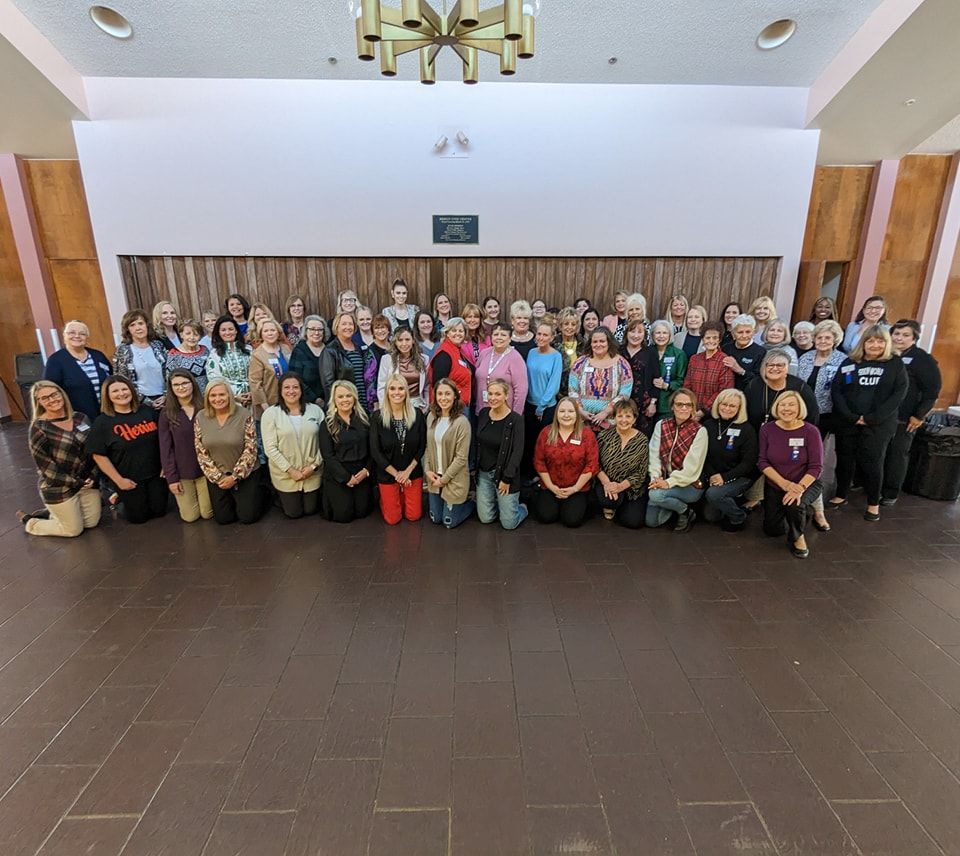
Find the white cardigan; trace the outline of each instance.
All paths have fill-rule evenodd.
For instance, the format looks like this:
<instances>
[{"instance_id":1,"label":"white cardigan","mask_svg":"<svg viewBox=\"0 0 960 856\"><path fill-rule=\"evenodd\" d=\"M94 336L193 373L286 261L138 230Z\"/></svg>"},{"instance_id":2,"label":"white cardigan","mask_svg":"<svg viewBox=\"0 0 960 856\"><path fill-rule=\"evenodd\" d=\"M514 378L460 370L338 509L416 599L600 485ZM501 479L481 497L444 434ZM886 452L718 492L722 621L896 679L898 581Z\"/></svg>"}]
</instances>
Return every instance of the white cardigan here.
<instances>
[{"instance_id":1,"label":"white cardigan","mask_svg":"<svg viewBox=\"0 0 960 856\"><path fill-rule=\"evenodd\" d=\"M309 403L305 406L299 434L295 429L289 415L278 405L268 407L262 415L261 428L264 451L267 458L272 484L280 492L309 492L319 489L321 483L322 461L319 446L319 427L324 418L321 408L315 404ZM302 481L294 481L286 471L292 467L300 469L316 464L318 468L316 472Z\"/></svg>"},{"instance_id":2,"label":"white cardigan","mask_svg":"<svg viewBox=\"0 0 960 856\"><path fill-rule=\"evenodd\" d=\"M378 374L377 385L377 399L382 404L387 382L394 371L392 357L388 352L381 360ZM426 410L428 403L426 393L426 371L421 371L419 385L419 405L422 410ZM419 406L415 402L414 407Z\"/></svg>"}]
</instances>

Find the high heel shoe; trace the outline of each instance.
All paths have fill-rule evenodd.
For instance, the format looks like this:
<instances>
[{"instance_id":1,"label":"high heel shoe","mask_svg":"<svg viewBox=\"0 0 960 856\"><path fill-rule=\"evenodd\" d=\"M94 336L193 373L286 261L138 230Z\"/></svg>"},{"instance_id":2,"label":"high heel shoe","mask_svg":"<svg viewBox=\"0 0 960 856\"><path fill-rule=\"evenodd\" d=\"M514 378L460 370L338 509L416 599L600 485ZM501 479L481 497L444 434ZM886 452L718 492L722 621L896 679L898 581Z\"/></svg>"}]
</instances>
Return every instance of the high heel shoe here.
<instances>
[{"instance_id":1,"label":"high heel shoe","mask_svg":"<svg viewBox=\"0 0 960 856\"><path fill-rule=\"evenodd\" d=\"M813 525L818 531L823 532L829 532L832 528L828 522L822 523L815 518L812 521Z\"/></svg>"}]
</instances>

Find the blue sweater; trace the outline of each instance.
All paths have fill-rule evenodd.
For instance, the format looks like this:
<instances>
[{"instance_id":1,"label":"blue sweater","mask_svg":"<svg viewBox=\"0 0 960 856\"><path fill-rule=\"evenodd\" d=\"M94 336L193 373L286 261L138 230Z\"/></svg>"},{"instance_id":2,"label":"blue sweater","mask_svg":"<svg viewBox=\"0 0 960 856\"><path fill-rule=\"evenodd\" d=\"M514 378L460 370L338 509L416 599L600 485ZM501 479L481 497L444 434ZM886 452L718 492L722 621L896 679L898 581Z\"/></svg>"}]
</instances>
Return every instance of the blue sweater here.
<instances>
[{"instance_id":1,"label":"blue sweater","mask_svg":"<svg viewBox=\"0 0 960 856\"><path fill-rule=\"evenodd\" d=\"M554 406L557 401L563 367L561 354L556 349L546 354L540 353L538 349L532 349L526 359L528 379L528 389L527 402L538 408L545 408Z\"/></svg>"},{"instance_id":2,"label":"blue sweater","mask_svg":"<svg viewBox=\"0 0 960 856\"><path fill-rule=\"evenodd\" d=\"M98 396L90 380L79 363L64 347L52 354L45 365L44 378L59 385L65 392L74 409L87 415L92 422L101 412ZM100 385L112 372L110 360L101 352L95 349L86 348L96 367Z\"/></svg>"}]
</instances>

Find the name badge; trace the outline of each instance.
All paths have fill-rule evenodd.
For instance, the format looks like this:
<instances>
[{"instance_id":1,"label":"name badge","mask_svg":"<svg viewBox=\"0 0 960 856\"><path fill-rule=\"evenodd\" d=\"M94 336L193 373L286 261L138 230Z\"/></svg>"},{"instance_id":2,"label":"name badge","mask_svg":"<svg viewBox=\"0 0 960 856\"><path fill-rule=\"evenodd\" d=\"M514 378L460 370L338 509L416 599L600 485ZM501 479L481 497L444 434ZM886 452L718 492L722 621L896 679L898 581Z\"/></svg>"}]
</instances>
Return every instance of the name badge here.
<instances>
[{"instance_id":1,"label":"name badge","mask_svg":"<svg viewBox=\"0 0 960 856\"><path fill-rule=\"evenodd\" d=\"M77 431L81 432L85 432L89 430L90 426L85 423L77 424L76 427Z\"/></svg>"},{"instance_id":2,"label":"name badge","mask_svg":"<svg viewBox=\"0 0 960 856\"><path fill-rule=\"evenodd\" d=\"M595 367L588 365L583 368L584 373L592 373L595 371Z\"/></svg>"},{"instance_id":3,"label":"name badge","mask_svg":"<svg viewBox=\"0 0 960 856\"><path fill-rule=\"evenodd\" d=\"M905 365L910 365L912 362L914 358L912 357L904 357L903 356L902 361Z\"/></svg>"},{"instance_id":4,"label":"name badge","mask_svg":"<svg viewBox=\"0 0 960 856\"><path fill-rule=\"evenodd\" d=\"M856 365L846 365L841 367L841 373L847 374L854 371Z\"/></svg>"},{"instance_id":5,"label":"name badge","mask_svg":"<svg viewBox=\"0 0 960 856\"><path fill-rule=\"evenodd\" d=\"M571 445L577 445L577 446L581 445L581 439L573 438L572 437L569 441Z\"/></svg>"},{"instance_id":6,"label":"name badge","mask_svg":"<svg viewBox=\"0 0 960 856\"><path fill-rule=\"evenodd\" d=\"M487 390L482 390L482 400L485 404L488 400L488 394Z\"/></svg>"},{"instance_id":7,"label":"name badge","mask_svg":"<svg viewBox=\"0 0 960 856\"><path fill-rule=\"evenodd\" d=\"M466 361L462 359L458 359L458 362L461 367L465 368L469 367L468 366Z\"/></svg>"},{"instance_id":8,"label":"name badge","mask_svg":"<svg viewBox=\"0 0 960 856\"><path fill-rule=\"evenodd\" d=\"M852 384L853 380L853 373L856 366L850 365L841 367L841 371L843 375L844 383L848 385Z\"/></svg>"},{"instance_id":9,"label":"name badge","mask_svg":"<svg viewBox=\"0 0 960 856\"><path fill-rule=\"evenodd\" d=\"M728 436L733 437L741 436L741 429L737 428L729 428L727 432Z\"/></svg>"},{"instance_id":10,"label":"name badge","mask_svg":"<svg viewBox=\"0 0 960 856\"><path fill-rule=\"evenodd\" d=\"M99 368L106 373L109 374L111 373L111 367L108 365L101 363L100 362L99 367Z\"/></svg>"},{"instance_id":11,"label":"name badge","mask_svg":"<svg viewBox=\"0 0 960 856\"><path fill-rule=\"evenodd\" d=\"M669 356L668 356L664 358L664 363L668 366L672 365L675 361L675 357Z\"/></svg>"},{"instance_id":12,"label":"name badge","mask_svg":"<svg viewBox=\"0 0 960 856\"><path fill-rule=\"evenodd\" d=\"M794 447L801 447L805 445L805 438L789 438L789 446Z\"/></svg>"}]
</instances>

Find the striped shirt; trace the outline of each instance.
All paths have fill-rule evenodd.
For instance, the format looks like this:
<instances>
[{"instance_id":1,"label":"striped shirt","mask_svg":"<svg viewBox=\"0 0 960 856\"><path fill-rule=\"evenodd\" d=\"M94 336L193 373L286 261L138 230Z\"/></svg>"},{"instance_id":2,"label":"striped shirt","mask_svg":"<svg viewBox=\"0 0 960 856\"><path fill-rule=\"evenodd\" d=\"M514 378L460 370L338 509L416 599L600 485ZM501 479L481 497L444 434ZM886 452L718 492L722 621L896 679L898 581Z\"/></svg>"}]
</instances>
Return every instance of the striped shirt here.
<instances>
[{"instance_id":1,"label":"striped shirt","mask_svg":"<svg viewBox=\"0 0 960 856\"><path fill-rule=\"evenodd\" d=\"M98 402L100 401L101 395L101 388L98 371L93 356L88 352L86 359L82 361L77 360L78 364L88 378L95 392Z\"/></svg>"}]
</instances>

